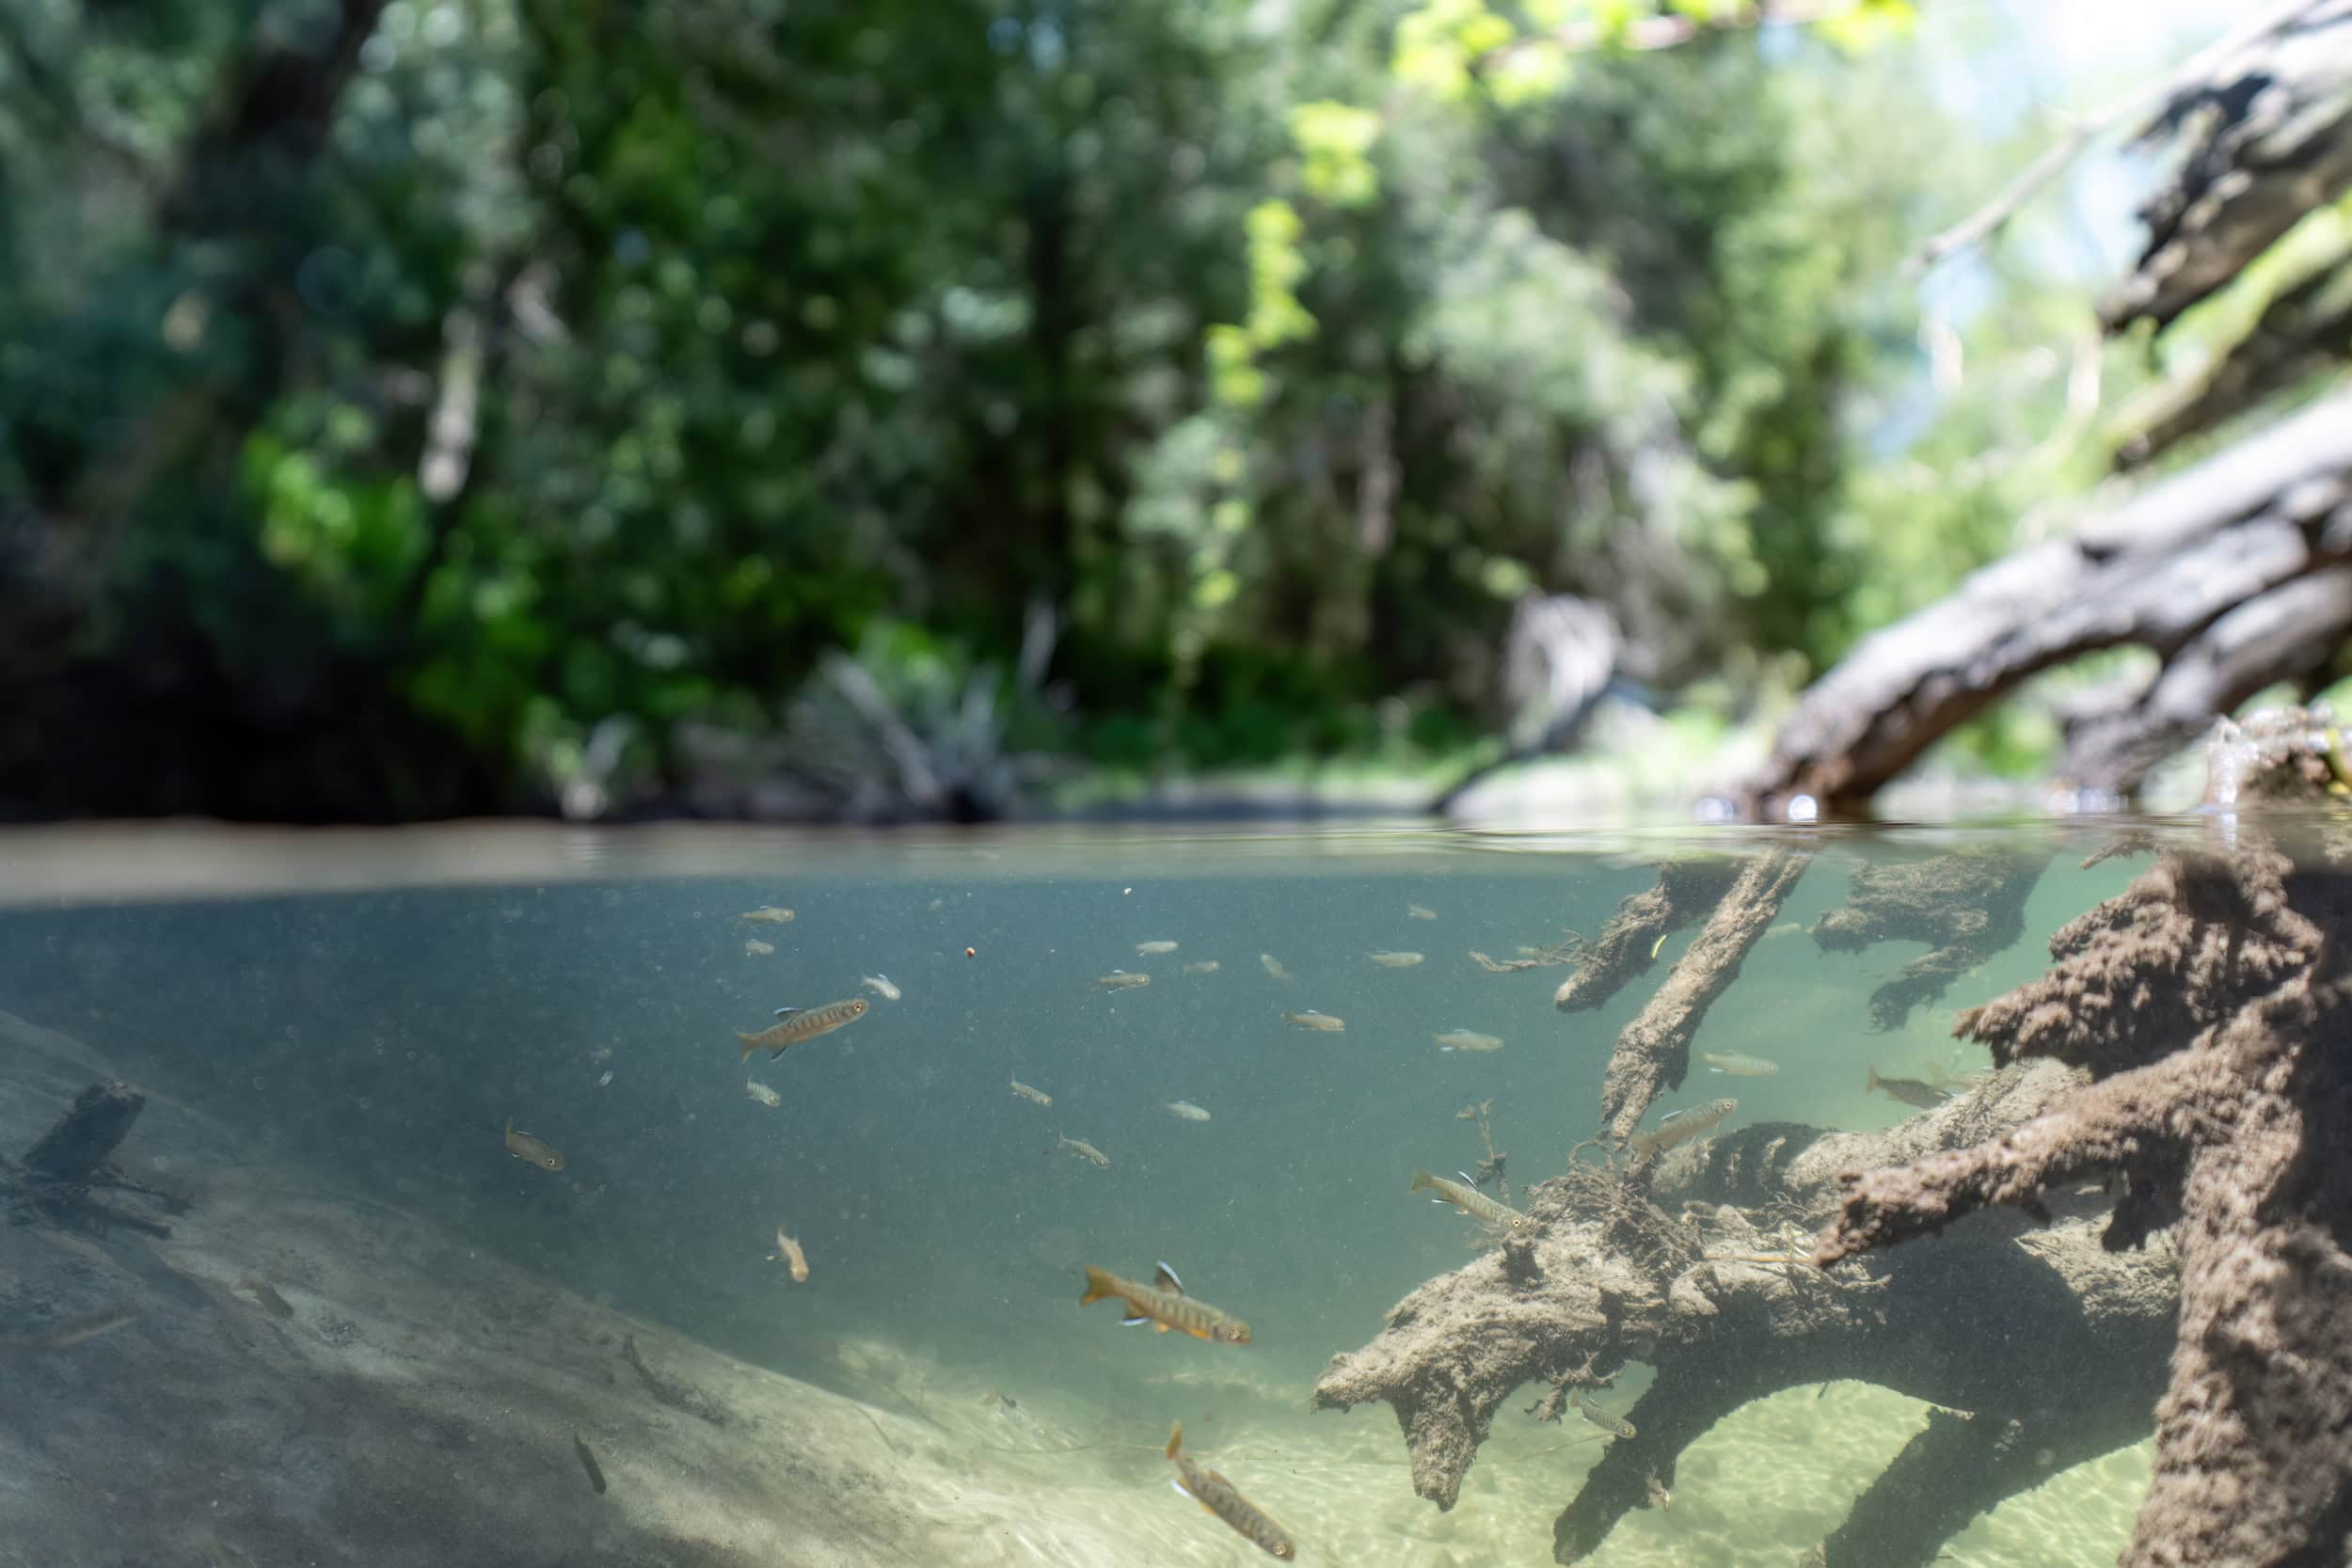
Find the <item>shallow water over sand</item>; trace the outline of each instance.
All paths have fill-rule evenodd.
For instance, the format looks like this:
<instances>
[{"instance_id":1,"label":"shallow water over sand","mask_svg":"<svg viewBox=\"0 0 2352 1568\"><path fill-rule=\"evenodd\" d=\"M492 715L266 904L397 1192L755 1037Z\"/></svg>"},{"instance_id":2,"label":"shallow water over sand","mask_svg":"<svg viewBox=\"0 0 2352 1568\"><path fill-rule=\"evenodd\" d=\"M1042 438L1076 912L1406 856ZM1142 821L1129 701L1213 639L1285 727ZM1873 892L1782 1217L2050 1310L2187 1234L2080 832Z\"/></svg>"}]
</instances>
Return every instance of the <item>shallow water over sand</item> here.
<instances>
[{"instance_id":1,"label":"shallow water over sand","mask_svg":"<svg viewBox=\"0 0 2352 1568\"><path fill-rule=\"evenodd\" d=\"M1608 1049L1692 938L1668 934L1649 973L1597 1011L1557 1013L1562 967L1485 968L1597 927L1665 854L1745 842L1684 833L1616 841L1354 832L1306 837L1045 836L826 849L762 835L337 837L266 855L257 841L186 876L64 841L0 843L0 1153L21 1152L86 1083L126 1080L151 1097L119 1164L188 1202L165 1237L27 1224L0 1230L0 1339L128 1304L140 1320L82 1345L10 1358L0 1413L0 1566L135 1562L1246 1563L1255 1550L1168 1487L1168 1427L1291 1530L1305 1562L1549 1563L1554 1518L1605 1449L1594 1427L1529 1417L1539 1385L1504 1402L1452 1511L1421 1499L1387 1408L1309 1415L1306 1394L1331 1355L1364 1344L1400 1297L1476 1255L1466 1218L1405 1191L1412 1168L1470 1169L1486 1152L1460 1110L1484 1101L1518 1195L1591 1136ZM1693 1047L1774 1062L1770 1077L1693 1072L1661 1110L1736 1096L1738 1125L1893 1126L1915 1108L1865 1089L1865 1073L1959 1084L1988 1062L1948 1037L1950 1015L2042 972L2049 933L2129 879L2128 864L2074 869L2104 832L1833 836ZM1668 1505L1630 1512L1587 1562L1789 1565L1820 1543L1927 1417L1918 1401L1844 1380L1788 1388L1741 1407L1678 1455ZM1824 952L1808 934L1862 863L1937 853L1960 842L2050 859L2025 909L2026 935L1875 1036L1867 998L1924 945ZM2148 1465L2144 1444L2052 1475L1946 1544L1963 1564L2103 1563L2122 1545ZM1120 1327L1113 1306L1077 1307L1083 1263L1144 1279L1164 1258L1197 1295L1250 1321L1246 1348ZM858 997L866 1015L771 1060L736 1045L787 1006ZM505 1151L508 1119L564 1153L552 1173ZM811 1278L796 1285L774 1257L779 1227L806 1248ZM1501 1050L1442 1052L1432 1037L1457 1029L1502 1038ZM1597 1402L1627 1412L1648 1379L1633 1366ZM1284 1023L1308 1008L1346 1020L1336 1034ZM595 1451L610 1487L588 1486L573 1438ZM1059 1150L1061 1136L1099 1148L1106 1169ZM246 1278L268 1281L294 1313L271 1312ZM762 905L791 907L788 925L739 919Z\"/></svg>"}]
</instances>

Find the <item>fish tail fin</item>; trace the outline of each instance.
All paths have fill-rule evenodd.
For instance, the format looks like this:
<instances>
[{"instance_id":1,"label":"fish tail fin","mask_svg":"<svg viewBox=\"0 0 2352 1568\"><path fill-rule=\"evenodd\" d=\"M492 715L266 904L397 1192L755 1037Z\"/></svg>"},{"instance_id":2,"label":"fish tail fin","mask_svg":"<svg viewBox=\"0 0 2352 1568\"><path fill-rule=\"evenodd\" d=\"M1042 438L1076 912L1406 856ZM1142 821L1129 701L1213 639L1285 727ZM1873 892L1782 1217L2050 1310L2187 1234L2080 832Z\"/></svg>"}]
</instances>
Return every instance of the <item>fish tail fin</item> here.
<instances>
[{"instance_id":1,"label":"fish tail fin","mask_svg":"<svg viewBox=\"0 0 2352 1568\"><path fill-rule=\"evenodd\" d=\"M1879 1076L1876 1072L1874 1066L1867 1068L1866 1093L1877 1090L1881 1083Z\"/></svg>"},{"instance_id":2,"label":"fish tail fin","mask_svg":"<svg viewBox=\"0 0 2352 1568\"><path fill-rule=\"evenodd\" d=\"M741 1045L741 1053L740 1061L746 1062L757 1048L755 1036L738 1031L738 1037Z\"/></svg>"},{"instance_id":3,"label":"fish tail fin","mask_svg":"<svg viewBox=\"0 0 2352 1568\"><path fill-rule=\"evenodd\" d=\"M1165 1449L1165 1456L1170 1460L1174 1460L1182 1449L1182 1430L1181 1419L1172 1424L1171 1433Z\"/></svg>"},{"instance_id":4,"label":"fish tail fin","mask_svg":"<svg viewBox=\"0 0 2352 1568\"><path fill-rule=\"evenodd\" d=\"M1434 1188L1436 1180L1426 1169L1415 1168L1407 1194Z\"/></svg>"},{"instance_id":5,"label":"fish tail fin","mask_svg":"<svg viewBox=\"0 0 2352 1568\"><path fill-rule=\"evenodd\" d=\"M1094 1265L1086 1265L1085 1272L1088 1289L1080 1299L1080 1306L1087 1306L1115 1295L1113 1276L1105 1270Z\"/></svg>"}]
</instances>

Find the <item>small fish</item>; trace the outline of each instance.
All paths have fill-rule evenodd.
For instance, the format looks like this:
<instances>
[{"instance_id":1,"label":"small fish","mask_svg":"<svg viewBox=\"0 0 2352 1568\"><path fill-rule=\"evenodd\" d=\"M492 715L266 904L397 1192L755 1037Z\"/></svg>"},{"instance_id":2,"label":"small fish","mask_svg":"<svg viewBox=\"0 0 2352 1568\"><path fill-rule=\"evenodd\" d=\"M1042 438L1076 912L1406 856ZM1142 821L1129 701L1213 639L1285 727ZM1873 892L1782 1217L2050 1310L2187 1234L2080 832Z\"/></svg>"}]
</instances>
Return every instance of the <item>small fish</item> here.
<instances>
[{"instance_id":1,"label":"small fish","mask_svg":"<svg viewBox=\"0 0 2352 1568\"><path fill-rule=\"evenodd\" d=\"M1504 1042L1499 1037L1464 1029L1457 1028L1431 1037L1442 1051L1486 1053L1501 1049Z\"/></svg>"},{"instance_id":2,"label":"small fish","mask_svg":"<svg viewBox=\"0 0 2352 1568\"><path fill-rule=\"evenodd\" d=\"M801 1244L779 1227L776 1231L777 1258L787 1263L790 1276L796 1283L805 1282L809 1276L809 1267L805 1254Z\"/></svg>"},{"instance_id":3,"label":"small fish","mask_svg":"<svg viewBox=\"0 0 2352 1568\"><path fill-rule=\"evenodd\" d=\"M743 945L746 956L771 956L776 950L773 944L755 939L748 939Z\"/></svg>"},{"instance_id":4,"label":"small fish","mask_svg":"<svg viewBox=\"0 0 2352 1568\"><path fill-rule=\"evenodd\" d=\"M0 1355L51 1353L67 1348L115 1331L137 1321L141 1315L136 1309L119 1308L72 1322L42 1334L0 1341Z\"/></svg>"},{"instance_id":5,"label":"small fish","mask_svg":"<svg viewBox=\"0 0 2352 1568\"><path fill-rule=\"evenodd\" d=\"M1187 1101L1180 1101L1167 1103L1166 1109L1181 1119L1204 1123L1212 1119L1211 1112Z\"/></svg>"},{"instance_id":6,"label":"small fish","mask_svg":"<svg viewBox=\"0 0 2352 1568\"><path fill-rule=\"evenodd\" d=\"M795 912L789 909L773 906L763 906L741 913L738 918L746 921L779 925L788 923L795 919Z\"/></svg>"},{"instance_id":7,"label":"small fish","mask_svg":"<svg viewBox=\"0 0 2352 1568\"><path fill-rule=\"evenodd\" d=\"M1229 1313L1189 1297L1169 1264L1158 1262L1151 1286L1126 1280L1090 1264L1084 1269L1088 1288L1080 1300L1081 1307L1117 1297L1128 1307L1121 1322L1132 1326L1150 1322L1160 1334L1175 1329L1212 1342L1245 1344L1251 1342L1250 1325Z\"/></svg>"},{"instance_id":8,"label":"small fish","mask_svg":"<svg viewBox=\"0 0 2352 1568\"><path fill-rule=\"evenodd\" d=\"M1179 943L1174 940L1152 940L1136 943L1135 951L1140 956L1157 956L1178 951Z\"/></svg>"},{"instance_id":9,"label":"small fish","mask_svg":"<svg viewBox=\"0 0 2352 1568\"><path fill-rule=\"evenodd\" d=\"M1415 1169L1407 1193L1429 1190L1440 1195L1437 1201L1447 1202L1487 1224L1523 1235L1533 1233L1537 1227L1534 1219L1495 1200L1477 1191L1474 1183L1465 1173L1461 1181L1434 1176L1424 1169Z\"/></svg>"},{"instance_id":10,"label":"small fish","mask_svg":"<svg viewBox=\"0 0 2352 1568\"><path fill-rule=\"evenodd\" d=\"M902 999L902 992L899 987L883 974L863 976L861 982L864 987L887 1000L895 1002Z\"/></svg>"},{"instance_id":11,"label":"small fish","mask_svg":"<svg viewBox=\"0 0 2352 1568\"><path fill-rule=\"evenodd\" d=\"M760 1104L771 1109L780 1108L782 1102L782 1096L771 1087L755 1080L746 1080L745 1088L748 1096Z\"/></svg>"},{"instance_id":12,"label":"small fish","mask_svg":"<svg viewBox=\"0 0 2352 1568\"><path fill-rule=\"evenodd\" d=\"M1345 1026L1343 1019L1311 1009L1301 1013L1285 1013L1281 1015L1284 1021L1297 1027L1313 1032L1343 1033Z\"/></svg>"},{"instance_id":13,"label":"small fish","mask_svg":"<svg viewBox=\"0 0 2352 1568\"><path fill-rule=\"evenodd\" d=\"M575 1452L595 1493L600 1497L607 1492L607 1482L599 1465L592 1452L580 1436L575 1433L574 1439Z\"/></svg>"},{"instance_id":14,"label":"small fish","mask_svg":"<svg viewBox=\"0 0 2352 1568\"><path fill-rule=\"evenodd\" d=\"M505 1127L504 1146L508 1152L534 1165L551 1172L565 1169L565 1160L563 1154L546 1142L530 1133L515 1132L511 1117Z\"/></svg>"},{"instance_id":15,"label":"small fish","mask_svg":"<svg viewBox=\"0 0 2352 1568\"><path fill-rule=\"evenodd\" d=\"M1402 968L1415 966L1424 961L1425 955L1418 952L1402 951L1371 952L1366 956L1372 963L1386 968Z\"/></svg>"},{"instance_id":16,"label":"small fish","mask_svg":"<svg viewBox=\"0 0 2352 1568\"><path fill-rule=\"evenodd\" d=\"M789 1007L774 1009L780 1022L757 1034L738 1033L742 1059L747 1060L755 1049L767 1048L772 1059L784 1053L787 1049L845 1026L862 1017L869 1010L870 1004L863 998L851 998L807 1009Z\"/></svg>"},{"instance_id":17,"label":"small fish","mask_svg":"<svg viewBox=\"0 0 2352 1568\"><path fill-rule=\"evenodd\" d=\"M1182 974L1205 974L1218 972L1220 965L1218 960L1210 959L1185 963L1182 968Z\"/></svg>"},{"instance_id":18,"label":"small fish","mask_svg":"<svg viewBox=\"0 0 2352 1568\"><path fill-rule=\"evenodd\" d=\"M1067 1151L1100 1169L1108 1169L1111 1163L1108 1157L1098 1148L1084 1140L1073 1140L1057 1133L1057 1150Z\"/></svg>"},{"instance_id":19,"label":"small fish","mask_svg":"<svg viewBox=\"0 0 2352 1568\"><path fill-rule=\"evenodd\" d=\"M1146 987L1152 982L1150 974L1115 970L1110 974L1096 977L1093 983L1100 990L1116 990Z\"/></svg>"},{"instance_id":20,"label":"small fish","mask_svg":"<svg viewBox=\"0 0 2352 1568\"><path fill-rule=\"evenodd\" d=\"M1279 981L1289 982L1294 980L1295 976L1277 959L1270 954L1263 952L1260 956L1261 964L1268 974Z\"/></svg>"},{"instance_id":21,"label":"small fish","mask_svg":"<svg viewBox=\"0 0 2352 1568\"><path fill-rule=\"evenodd\" d=\"M1924 1109L1934 1109L1955 1097L1949 1092L1919 1080L1881 1076L1872 1069L1868 1069L1865 1092L1882 1092L1906 1104Z\"/></svg>"},{"instance_id":22,"label":"small fish","mask_svg":"<svg viewBox=\"0 0 2352 1568\"><path fill-rule=\"evenodd\" d=\"M1696 1137L1720 1124L1737 1110L1739 1101L1727 1098L1711 1101L1700 1106L1672 1113L1653 1130L1636 1134L1630 1141L1629 1148L1637 1158L1673 1148Z\"/></svg>"},{"instance_id":23,"label":"small fish","mask_svg":"<svg viewBox=\"0 0 2352 1568\"><path fill-rule=\"evenodd\" d=\"M1284 1560L1294 1560L1297 1550L1284 1530L1258 1507L1247 1500L1225 1476L1200 1465L1183 1450L1181 1421L1175 1423L1166 1449L1167 1457L1177 1465L1181 1479L1173 1483L1179 1492L1195 1499L1201 1507L1272 1557Z\"/></svg>"},{"instance_id":24,"label":"small fish","mask_svg":"<svg viewBox=\"0 0 2352 1568\"><path fill-rule=\"evenodd\" d=\"M1776 1075L1780 1069L1778 1064L1762 1058L1736 1053L1701 1053L1698 1059L1711 1070L1728 1075L1759 1077Z\"/></svg>"},{"instance_id":25,"label":"small fish","mask_svg":"<svg viewBox=\"0 0 2352 1568\"><path fill-rule=\"evenodd\" d=\"M1408 904L1406 913L1409 918L1429 921L1433 921L1438 918L1436 911L1417 904Z\"/></svg>"},{"instance_id":26,"label":"small fish","mask_svg":"<svg viewBox=\"0 0 2352 1568\"><path fill-rule=\"evenodd\" d=\"M1011 1090L1018 1096L1041 1107L1050 1107L1054 1102L1051 1096L1032 1086L1013 1079L1009 1084Z\"/></svg>"},{"instance_id":27,"label":"small fish","mask_svg":"<svg viewBox=\"0 0 2352 1568\"><path fill-rule=\"evenodd\" d=\"M248 1272L239 1279L239 1288L255 1297L260 1304L274 1316L283 1319L295 1317L295 1308L278 1291L265 1280Z\"/></svg>"},{"instance_id":28,"label":"small fish","mask_svg":"<svg viewBox=\"0 0 2352 1568\"><path fill-rule=\"evenodd\" d=\"M1632 1439L1636 1434L1636 1430L1632 1423L1600 1409L1581 1402L1579 1393L1571 1391L1569 1402L1588 1423L1618 1439Z\"/></svg>"}]
</instances>

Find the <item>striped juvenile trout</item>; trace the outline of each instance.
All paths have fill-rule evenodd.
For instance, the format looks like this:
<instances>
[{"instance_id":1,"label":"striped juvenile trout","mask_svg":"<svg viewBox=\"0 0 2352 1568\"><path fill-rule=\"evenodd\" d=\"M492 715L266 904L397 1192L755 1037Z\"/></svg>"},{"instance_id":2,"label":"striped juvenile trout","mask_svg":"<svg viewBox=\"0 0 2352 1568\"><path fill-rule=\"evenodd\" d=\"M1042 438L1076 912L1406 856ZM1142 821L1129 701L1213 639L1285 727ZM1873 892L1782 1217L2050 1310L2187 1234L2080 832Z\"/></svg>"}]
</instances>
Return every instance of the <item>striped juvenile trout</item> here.
<instances>
[{"instance_id":1,"label":"striped juvenile trout","mask_svg":"<svg viewBox=\"0 0 2352 1568\"><path fill-rule=\"evenodd\" d=\"M1487 1224L1521 1234L1533 1233L1537 1227L1533 1218L1480 1193L1466 1176L1462 1181L1434 1176L1424 1169L1415 1169L1407 1193L1431 1190L1441 1196L1436 1201L1447 1202Z\"/></svg>"},{"instance_id":2,"label":"striped juvenile trout","mask_svg":"<svg viewBox=\"0 0 2352 1568\"><path fill-rule=\"evenodd\" d=\"M1588 1423L1618 1439L1632 1439L1636 1434L1636 1429L1629 1421L1596 1407L1583 1404L1576 1392L1570 1392L1569 1402Z\"/></svg>"},{"instance_id":3,"label":"striped juvenile trout","mask_svg":"<svg viewBox=\"0 0 2352 1568\"><path fill-rule=\"evenodd\" d=\"M1284 1560L1294 1560L1297 1549L1282 1528L1246 1497L1221 1474L1200 1465L1183 1450L1181 1420L1174 1424L1165 1453L1177 1466L1181 1479L1173 1483L1178 1491L1194 1498L1208 1512L1272 1557Z\"/></svg>"},{"instance_id":4,"label":"striped juvenile trout","mask_svg":"<svg viewBox=\"0 0 2352 1568\"><path fill-rule=\"evenodd\" d=\"M766 1048L772 1058L781 1055L787 1049L840 1028L863 1017L869 1009L869 1003L863 998L851 998L806 1009L789 1007L775 1009L780 1022L758 1034L737 1033L742 1048L741 1056L745 1061L755 1049Z\"/></svg>"},{"instance_id":5,"label":"striped juvenile trout","mask_svg":"<svg viewBox=\"0 0 2352 1568\"><path fill-rule=\"evenodd\" d=\"M1126 1280L1090 1264L1085 1268L1088 1290L1079 1302L1082 1307L1105 1299L1118 1298L1128 1308L1121 1322L1131 1326L1150 1322L1160 1334L1175 1328L1204 1339L1221 1343L1247 1344L1252 1339L1249 1324L1220 1309L1189 1297L1173 1270L1164 1261L1157 1264L1152 1286Z\"/></svg>"},{"instance_id":6,"label":"striped juvenile trout","mask_svg":"<svg viewBox=\"0 0 2352 1568\"><path fill-rule=\"evenodd\" d=\"M1672 1113L1651 1131L1636 1134L1628 1146L1637 1159L1670 1148L1694 1138L1719 1125L1738 1109L1738 1100L1725 1098L1712 1101L1696 1107Z\"/></svg>"}]
</instances>

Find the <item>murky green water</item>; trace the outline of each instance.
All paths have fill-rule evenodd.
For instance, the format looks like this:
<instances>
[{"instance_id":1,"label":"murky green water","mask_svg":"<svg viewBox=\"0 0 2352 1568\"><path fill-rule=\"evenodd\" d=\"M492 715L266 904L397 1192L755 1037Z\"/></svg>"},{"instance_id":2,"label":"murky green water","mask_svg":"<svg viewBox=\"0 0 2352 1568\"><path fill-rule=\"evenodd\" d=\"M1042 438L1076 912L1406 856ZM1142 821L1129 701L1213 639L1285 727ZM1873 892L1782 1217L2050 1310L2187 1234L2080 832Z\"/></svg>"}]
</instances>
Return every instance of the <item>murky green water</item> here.
<instances>
[{"instance_id":1,"label":"murky green water","mask_svg":"<svg viewBox=\"0 0 2352 1568\"><path fill-rule=\"evenodd\" d=\"M77 891L71 859L22 840L0 856L0 1150L18 1152L86 1073L22 1031L55 1030L155 1099L123 1165L195 1198L179 1236L76 1239L98 1261L0 1231L0 1305L35 1329L164 1268L180 1280L172 1334L253 1336L292 1401L342 1323L334 1379L390 1378L417 1402L440 1373L430 1351L359 1363L386 1281L301 1266L307 1225L322 1256L415 1225L449 1242L405 1259L421 1341L498 1294L501 1336L598 1309L734 1359L710 1376L776 1402L709 1433L647 1396L593 1324L543 1423L509 1391L467 1443L533 1458L460 1499L405 1508L405 1449L343 1453L284 1431L310 1480L290 1488L249 1454L232 1484L134 1399L107 1417L148 1477L142 1505L61 1539L59 1517L115 1482L77 1473L74 1402L157 1367L137 1345L165 1311L88 1345L0 1366L29 1395L0 1402L1 1453L29 1467L0 1488L0 1564L104 1562L427 1560L454 1508L485 1561L1257 1561L1250 1547L1167 1489L1169 1422L1294 1531L1309 1562L1549 1562L1551 1519L1600 1451L1583 1428L1540 1425L1508 1403L1454 1512L1416 1499L1389 1412L1306 1415L1306 1391L1332 1354L1364 1344L1402 1295L1471 1257L1463 1217L1405 1192L1411 1169L1467 1170L1486 1153L1463 1108L1486 1101L1515 1186L1551 1176L1588 1136L1609 1049L1692 934L1669 936L1657 967L1596 1012L1554 1011L1562 967L1497 974L1473 962L1594 931L1668 852L1754 849L1744 839L1453 836L1419 832L1248 838L1059 835L828 847L741 835L537 839L508 859L399 839L229 857L214 895L110 853ZM1865 1088L1866 1073L1958 1079L1988 1063L1948 1037L1950 1015L2041 973L2049 932L2129 879L2130 863L2073 868L2106 833L2029 828L1975 835L1824 834L1815 863L1694 1044L1777 1062L1772 1077L1693 1075L1660 1110L1737 1094L1737 1118L1875 1129L1915 1113ZM1855 1383L1762 1401L1682 1454L1672 1508L1631 1514L1592 1562L1788 1563L1824 1535L1922 1418L1922 1405ZM1823 954L1806 934L1865 861L1931 855L1964 841L2052 859L2026 909L2026 933L1892 1032L1871 1036L1866 998L1919 943ZM2005 1505L1948 1548L1963 1563L2106 1562L2122 1544L2146 1461L2128 1449ZM1244 1349L1121 1328L1113 1306L1077 1307L1082 1263L1145 1279L1158 1259L1255 1329ZM866 1546L760 1544L743 1519L822 1513L838 1478L797 1449L865 1439L788 1392L805 1383L863 1403L878 1441L855 1503ZM722 1503L665 1506L661 1444L709 1442L745 1465ZM773 1060L737 1050L778 1008L865 996L865 1018ZM287 1285L295 1316L265 1322L230 1277L250 1268ZM591 1494L561 1438L586 1427L616 1483ZM501 1147L508 1119L564 1154L560 1173L532 1168ZM811 1277L795 1285L774 1257L780 1227L805 1247ZM1501 1037L1492 1053L1440 1052L1431 1037L1456 1028ZM1308 1008L1345 1019L1343 1034L1286 1024ZM339 1465L372 1465L364 1516ZM192 1388L192 1410L228 1408L235 1389ZM1107 1169L1057 1149L1062 1135L1100 1148ZM1645 1383L1637 1368L1604 1401L1627 1409ZM796 911L788 926L739 918L770 903ZM1150 974L1148 987L1098 989L1117 970ZM1421 952L1412 967L1375 966L1372 952ZM466 1494L469 1459L432 1484ZM239 1226L268 1247L239 1260Z\"/></svg>"}]
</instances>

